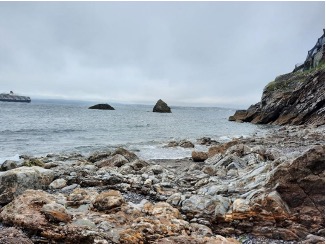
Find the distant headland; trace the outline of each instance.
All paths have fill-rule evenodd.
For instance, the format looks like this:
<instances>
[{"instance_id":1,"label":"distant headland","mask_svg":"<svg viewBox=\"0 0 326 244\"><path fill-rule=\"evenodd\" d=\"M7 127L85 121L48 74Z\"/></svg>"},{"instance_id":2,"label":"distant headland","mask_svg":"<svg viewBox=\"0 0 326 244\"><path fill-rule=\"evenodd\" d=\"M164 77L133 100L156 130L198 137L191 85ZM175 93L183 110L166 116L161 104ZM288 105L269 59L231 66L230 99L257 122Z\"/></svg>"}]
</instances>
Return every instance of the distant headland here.
<instances>
[{"instance_id":1,"label":"distant headland","mask_svg":"<svg viewBox=\"0 0 326 244\"><path fill-rule=\"evenodd\" d=\"M22 96L15 94L11 91L9 92L11 93L1 93L0 96L0 101L5 102L22 102L29 103L31 102L31 98L27 96Z\"/></svg>"}]
</instances>

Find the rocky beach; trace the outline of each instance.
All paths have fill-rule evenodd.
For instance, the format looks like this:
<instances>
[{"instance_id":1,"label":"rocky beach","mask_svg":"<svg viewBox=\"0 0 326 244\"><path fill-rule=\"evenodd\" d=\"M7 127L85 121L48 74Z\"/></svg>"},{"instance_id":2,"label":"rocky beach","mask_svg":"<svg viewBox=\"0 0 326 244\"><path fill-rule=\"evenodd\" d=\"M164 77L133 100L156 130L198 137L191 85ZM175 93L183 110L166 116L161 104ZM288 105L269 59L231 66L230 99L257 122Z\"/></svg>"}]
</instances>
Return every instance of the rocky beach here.
<instances>
[{"instance_id":1,"label":"rocky beach","mask_svg":"<svg viewBox=\"0 0 326 244\"><path fill-rule=\"evenodd\" d=\"M16 120L21 122L23 129L6 129L1 132L8 136L16 134L11 144L21 141L24 145L33 142L43 145L48 142L51 146L65 144L71 145L80 141L92 142L101 140L108 144L113 142L114 134L128 139L141 138L148 132L151 144L145 145L151 149L178 148L190 153L187 158L167 159L162 157L144 158L139 155L140 151L118 147L114 149L92 151L86 154L75 152L60 153L54 152L42 155L19 155L19 160L6 160L0 166L0 243L8 244L51 243L97 244L140 243L172 244L283 243L325 243L325 44L324 34L309 52L306 61L291 72L277 77L264 88L261 101L245 110L238 110L228 119L223 117L227 110L216 111L227 125L200 115L203 109L191 109L189 113L198 117L189 117L181 121L183 108L173 107L173 114L170 107L160 99L150 113L142 108L120 112L107 104L99 104L89 110L73 107L60 107L56 120L47 116L41 131L34 127L27 128L54 111L51 106L47 113L44 106L36 107L37 120L32 118L28 124L24 119L32 117L31 113ZM255 124L269 124L264 134L255 133L249 136L235 136L231 138L203 137L194 142L187 138L171 139L183 129L189 134L198 127L194 121L205 127L213 123L213 127L223 127L223 133L228 132L232 126L240 128L237 122L244 123L240 130L244 131L246 121ZM152 139L170 133L165 145L155 144ZM6 107L7 115L19 107ZM63 127L71 124L81 129ZM26 143L20 134L27 134ZM60 141L65 134L70 138ZM87 144L81 144L78 148L85 148ZM103 113L102 109L115 111ZM207 114L214 114L213 110L208 110ZM120 124L128 126L122 127L113 127ZM29 138L29 133L38 137ZM74 141L69 137L76 134Z\"/></svg>"},{"instance_id":2,"label":"rocky beach","mask_svg":"<svg viewBox=\"0 0 326 244\"><path fill-rule=\"evenodd\" d=\"M324 185L325 181L324 172L325 153L324 148L324 126L285 126L272 129L265 137L238 138L226 143L215 142L211 145L209 137L197 141L201 144L206 144L207 160L197 163L191 158L175 160L142 160L133 153L122 148L113 151L95 152L87 157L79 154L70 154L62 155L50 154L43 157L22 156L21 162L7 161L1 166L0 180L1 228L1 243L246 243L324 243Z\"/></svg>"}]
</instances>

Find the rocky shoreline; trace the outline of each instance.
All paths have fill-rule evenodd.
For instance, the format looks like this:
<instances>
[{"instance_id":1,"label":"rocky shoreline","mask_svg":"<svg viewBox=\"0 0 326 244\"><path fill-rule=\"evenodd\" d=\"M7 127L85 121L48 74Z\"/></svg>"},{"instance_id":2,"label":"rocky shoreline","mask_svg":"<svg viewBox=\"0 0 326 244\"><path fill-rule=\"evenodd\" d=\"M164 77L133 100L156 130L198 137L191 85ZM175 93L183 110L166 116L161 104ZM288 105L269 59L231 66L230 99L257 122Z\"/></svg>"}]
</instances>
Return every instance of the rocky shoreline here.
<instances>
[{"instance_id":1,"label":"rocky shoreline","mask_svg":"<svg viewBox=\"0 0 326 244\"><path fill-rule=\"evenodd\" d=\"M80 154L61 155L51 154L39 158L24 156L22 163L7 161L1 166L0 181L0 243L7 243L298 243L324 243L325 201L325 182L324 171L325 165L324 126L284 126L273 129L264 137L240 138L224 144L217 142L207 144L207 159L202 162L196 162L191 158L172 160L142 160L133 153L121 148L111 152L95 152L87 157Z\"/></svg>"},{"instance_id":2,"label":"rocky shoreline","mask_svg":"<svg viewBox=\"0 0 326 244\"><path fill-rule=\"evenodd\" d=\"M321 126L325 124L325 29L324 32L315 45L308 53L308 56L303 64L295 68L292 72L277 76L274 81L269 82L265 87L260 102L250 106L247 110L237 110L234 115L229 117L229 121L244 122L248 122L256 124L292 125L303 125L301 124Z\"/></svg>"}]
</instances>

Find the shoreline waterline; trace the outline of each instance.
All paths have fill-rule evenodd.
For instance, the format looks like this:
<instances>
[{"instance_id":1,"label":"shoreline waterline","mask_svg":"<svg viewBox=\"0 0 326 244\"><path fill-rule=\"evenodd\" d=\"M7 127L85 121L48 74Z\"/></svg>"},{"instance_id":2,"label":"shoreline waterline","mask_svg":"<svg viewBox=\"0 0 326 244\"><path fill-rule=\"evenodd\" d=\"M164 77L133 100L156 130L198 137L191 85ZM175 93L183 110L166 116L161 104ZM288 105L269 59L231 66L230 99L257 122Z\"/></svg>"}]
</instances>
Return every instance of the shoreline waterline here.
<instances>
[{"instance_id":1,"label":"shoreline waterline","mask_svg":"<svg viewBox=\"0 0 326 244\"><path fill-rule=\"evenodd\" d=\"M150 112L153 106L141 105L115 105L116 111L100 111L88 110L84 104L64 104L32 103L27 106L20 104L9 104L1 103L0 111L3 116L0 119L2 126L0 130L0 161L21 155L35 155L39 156L49 153L57 153L76 152L84 154L99 150L113 149L119 147L125 147L129 150L133 150L146 159L155 158L177 158L188 156L189 152L162 149L164 145L173 140L189 140L193 142L202 137L208 137L221 142L229 140L235 137L244 137L267 132L271 126L230 122L226 119L236 110L225 108L214 108L178 107L173 109L171 114L159 114Z\"/></svg>"}]
</instances>

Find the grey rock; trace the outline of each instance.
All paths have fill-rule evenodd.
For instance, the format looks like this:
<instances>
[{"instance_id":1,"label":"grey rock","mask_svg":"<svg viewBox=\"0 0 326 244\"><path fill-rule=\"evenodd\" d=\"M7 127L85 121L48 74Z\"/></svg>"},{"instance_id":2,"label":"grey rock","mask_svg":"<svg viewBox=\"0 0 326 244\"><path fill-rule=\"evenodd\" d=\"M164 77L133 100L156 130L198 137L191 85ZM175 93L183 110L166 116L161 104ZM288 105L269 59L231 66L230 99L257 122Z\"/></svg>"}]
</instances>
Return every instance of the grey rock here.
<instances>
[{"instance_id":1,"label":"grey rock","mask_svg":"<svg viewBox=\"0 0 326 244\"><path fill-rule=\"evenodd\" d=\"M220 200L215 197L213 197L208 195L202 196L204 195L192 195L190 198L183 201L181 209L187 216L199 218L206 218L211 219L215 212L215 209L219 201Z\"/></svg>"},{"instance_id":2,"label":"grey rock","mask_svg":"<svg viewBox=\"0 0 326 244\"><path fill-rule=\"evenodd\" d=\"M63 188L67 185L67 181L64 179L56 179L58 180L54 180L49 186L50 189L59 189Z\"/></svg>"},{"instance_id":3,"label":"grey rock","mask_svg":"<svg viewBox=\"0 0 326 244\"><path fill-rule=\"evenodd\" d=\"M111 153L112 152L107 151L109 152L96 152L92 154L88 157L88 161L93 162L93 163L109 157L110 157Z\"/></svg>"},{"instance_id":4,"label":"grey rock","mask_svg":"<svg viewBox=\"0 0 326 244\"><path fill-rule=\"evenodd\" d=\"M3 163L0 168L1 171L5 171L13 169L18 167L18 162L11 160L7 160L4 162Z\"/></svg>"},{"instance_id":5,"label":"grey rock","mask_svg":"<svg viewBox=\"0 0 326 244\"><path fill-rule=\"evenodd\" d=\"M171 109L165 102L160 99L159 99L153 109L153 112L164 113L171 113Z\"/></svg>"},{"instance_id":6,"label":"grey rock","mask_svg":"<svg viewBox=\"0 0 326 244\"><path fill-rule=\"evenodd\" d=\"M111 105L107 104L96 104L98 105L94 105L88 108L91 109L106 110L115 110Z\"/></svg>"},{"instance_id":7,"label":"grey rock","mask_svg":"<svg viewBox=\"0 0 326 244\"><path fill-rule=\"evenodd\" d=\"M47 189L49 184L53 181L54 175L54 171L46 169L36 166L31 167L21 167L10 170L0 173L0 204L4 204L8 203L16 196L20 194L27 189Z\"/></svg>"}]
</instances>

